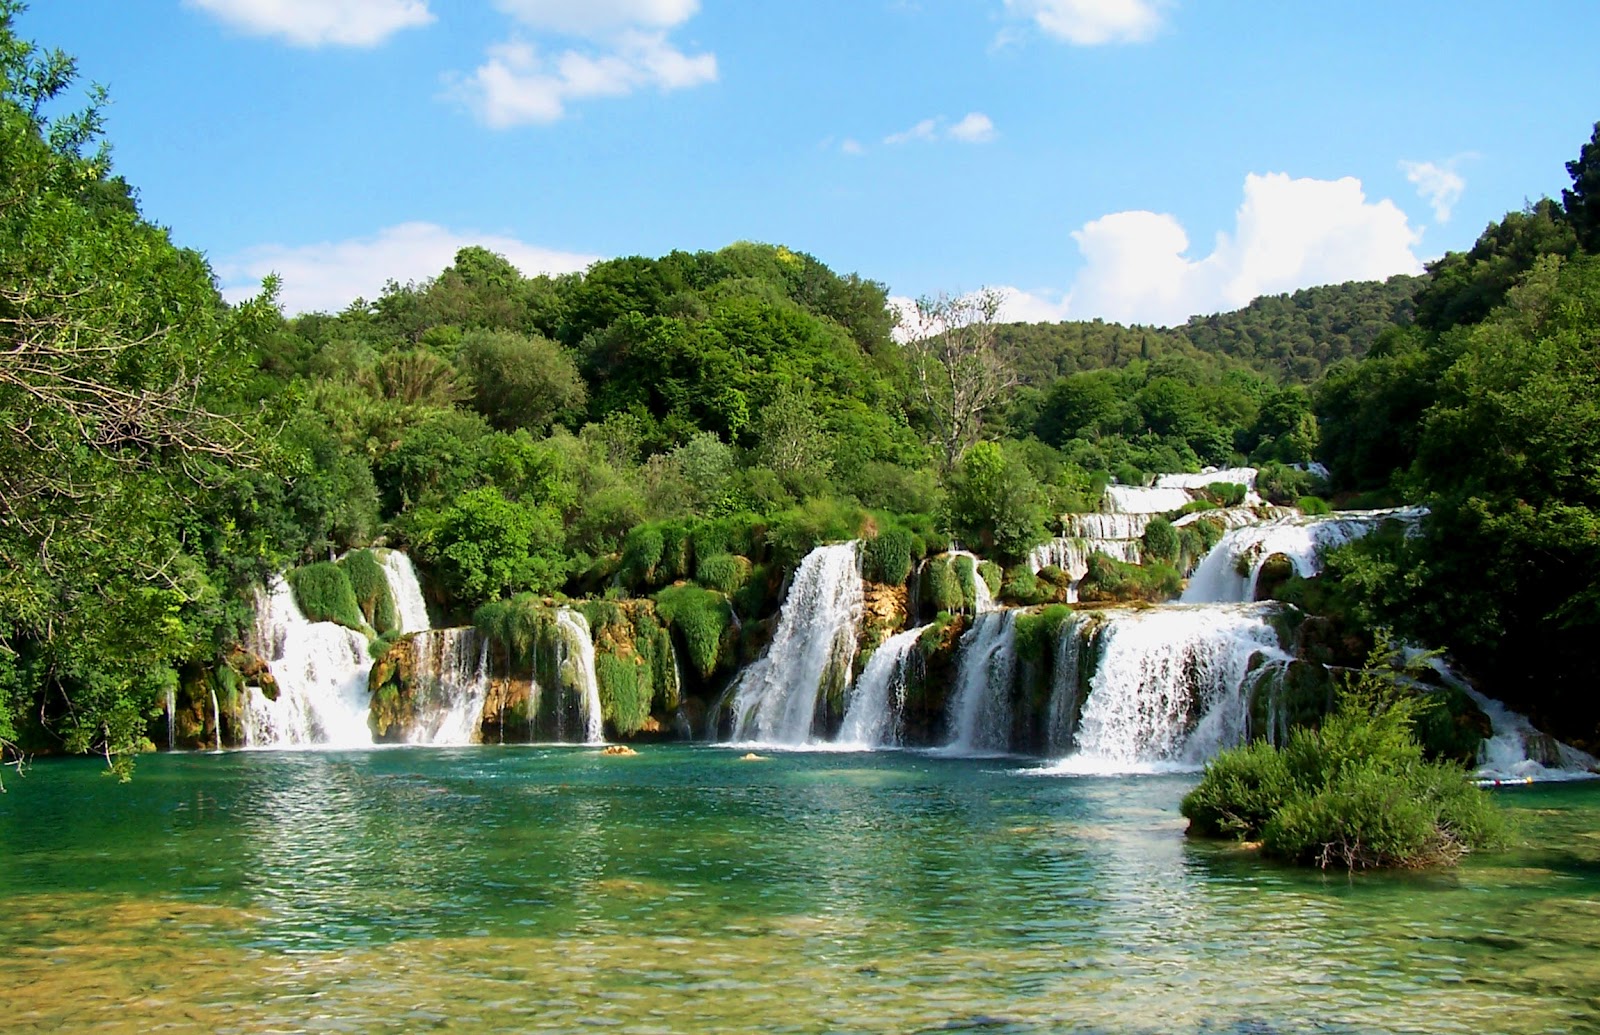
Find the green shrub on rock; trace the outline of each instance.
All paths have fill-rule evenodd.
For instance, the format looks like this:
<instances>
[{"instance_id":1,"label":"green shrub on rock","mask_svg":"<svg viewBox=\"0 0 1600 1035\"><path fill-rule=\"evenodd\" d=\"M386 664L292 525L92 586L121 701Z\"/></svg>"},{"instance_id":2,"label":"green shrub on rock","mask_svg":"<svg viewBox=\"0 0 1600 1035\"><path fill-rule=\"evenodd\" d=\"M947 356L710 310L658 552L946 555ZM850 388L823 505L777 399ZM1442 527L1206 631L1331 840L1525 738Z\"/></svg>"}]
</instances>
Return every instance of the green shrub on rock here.
<instances>
[{"instance_id":1,"label":"green shrub on rock","mask_svg":"<svg viewBox=\"0 0 1600 1035\"><path fill-rule=\"evenodd\" d=\"M366 622L383 637L399 631L399 619L384 568L371 549L353 550L338 562L345 572L359 608Z\"/></svg>"},{"instance_id":2,"label":"green shrub on rock","mask_svg":"<svg viewBox=\"0 0 1600 1035\"><path fill-rule=\"evenodd\" d=\"M915 545L913 532L899 528L886 528L875 537L867 540L862 544L863 575L869 580L890 585L903 585L911 570Z\"/></svg>"},{"instance_id":3,"label":"green shrub on rock","mask_svg":"<svg viewBox=\"0 0 1600 1035\"><path fill-rule=\"evenodd\" d=\"M725 597L713 591L690 585L665 588L655 596L657 611L662 620L680 633L690 662L703 678L709 678L722 659L722 643L731 625L732 615Z\"/></svg>"},{"instance_id":4,"label":"green shrub on rock","mask_svg":"<svg viewBox=\"0 0 1600 1035\"><path fill-rule=\"evenodd\" d=\"M357 599L345 570L334 562L321 562L290 570L287 578L301 612L311 622L331 621L356 630L363 630L365 625Z\"/></svg>"}]
</instances>

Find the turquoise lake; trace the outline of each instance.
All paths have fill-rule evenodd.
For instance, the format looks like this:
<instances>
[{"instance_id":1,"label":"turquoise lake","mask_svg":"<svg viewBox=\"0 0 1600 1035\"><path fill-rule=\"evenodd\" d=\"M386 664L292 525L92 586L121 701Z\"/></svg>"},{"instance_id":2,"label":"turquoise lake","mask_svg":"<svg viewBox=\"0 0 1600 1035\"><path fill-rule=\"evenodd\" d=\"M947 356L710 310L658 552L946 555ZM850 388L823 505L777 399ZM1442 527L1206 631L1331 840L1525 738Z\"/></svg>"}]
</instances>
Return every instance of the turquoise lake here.
<instances>
[{"instance_id":1,"label":"turquoise lake","mask_svg":"<svg viewBox=\"0 0 1600 1035\"><path fill-rule=\"evenodd\" d=\"M950 759L909 752L775 754L751 761L726 748L649 746L631 758L574 747L402 749L344 753L245 752L141 757L133 783L117 784L93 760L45 760L20 779L8 772L0 805L0 999L4 1031L207 1032L621 1031L1271 1033L1600 1031L1600 780L1498 791L1517 823L1518 848L1446 871L1353 876L1288 870L1230 846L1186 840L1177 804L1195 776L1080 778L1036 775L1026 759Z\"/></svg>"}]
</instances>

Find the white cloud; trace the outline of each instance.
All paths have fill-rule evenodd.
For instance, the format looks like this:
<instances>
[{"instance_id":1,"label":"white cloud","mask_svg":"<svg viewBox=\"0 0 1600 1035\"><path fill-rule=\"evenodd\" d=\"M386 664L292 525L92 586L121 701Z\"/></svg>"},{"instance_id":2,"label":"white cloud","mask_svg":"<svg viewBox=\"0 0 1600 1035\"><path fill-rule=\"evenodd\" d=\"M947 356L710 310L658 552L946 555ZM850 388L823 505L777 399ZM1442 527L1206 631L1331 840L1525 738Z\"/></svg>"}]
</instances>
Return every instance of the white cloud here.
<instances>
[{"instance_id":1,"label":"white cloud","mask_svg":"<svg viewBox=\"0 0 1600 1035\"><path fill-rule=\"evenodd\" d=\"M581 38L581 50L569 46L548 57L534 44L519 38L489 46L485 61L470 76L447 75L448 90L494 129L554 122L565 116L570 102L597 97L622 97L650 87L666 93L717 81L718 65L713 53L687 54L668 40L668 31L696 14L699 0L595 0L579 4L566 0L499 0L498 6L531 32Z\"/></svg>"},{"instance_id":2,"label":"white cloud","mask_svg":"<svg viewBox=\"0 0 1600 1035\"><path fill-rule=\"evenodd\" d=\"M1402 160L1399 164L1410 182L1416 186L1418 195L1428 202L1433 211L1435 219L1440 223L1449 222L1454 204L1462 197L1466 186L1464 178L1454 169L1455 158L1442 164Z\"/></svg>"},{"instance_id":3,"label":"white cloud","mask_svg":"<svg viewBox=\"0 0 1600 1035\"><path fill-rule=\"evenodd\" d=\"M1173 325L1192 315L1240 307L1261 295L1350 280L1382 279L1395 274L1421 272L1421 263L1413 250L1421 236L1392 200L1368 202L1359 180L1352 177L1329 181L1274 174L1248 174L1233 234L1219 234L1210 254L1200 259L1188 258L1189 236L1174 216L1139 210L1115 213L1090 222L1073 234L1086 263L1067 296L1073 319L1100 317L1121 322Z\"/></svg>"},{"instance_id":4,"label":"white cloud","mask_svg":"<svg viewBox=\"0 0 1600 1035\"><path fill-rule=\"evenodd\" d=\"M853 156L858 156L864 154L865 150L862 144L858 141L852 138L846 138L840 143L839 148L842 153Z\"/></svg>"},{"instance_id":5,"label":"white cloud","mask_svg":"<svg viewBox=\"0 0 1600 1035\"><path fill-rule=\"evenodd\" d=\"M971 112L953 125L947 125L943 116L924 119L906 130L890 134L882 141L889 146L901 145L913 142L932 142L942 140L953 140L965 143L981 143L993 140L997 135L992 119L980 112Z\"/></svg>"},{"instance_id":6,"label":"white cloud","mask_svg":"<svg viewBox=\"0 0 1600 1035\"><path fill-rule=\"evenodd\" d=\"M1107 44L1144 42L1152 38L1163 25L1161 10L1166 4L1160 0L1004 0L1007 12L1030 20L1048 35L1077 46L1094 46Z\"/></svg>"},{"instance_id":7,"label":"white cloud","mask_svg":"<svg viewBox=\"0 0 1600 1035\"><path fill-rule=\"evenodd\" d=\"M507 236L458 231L424 221L391 226L371 237L296 246L271 244L254 247L214 263L225 297L234 302L255 295L264 276L275 272L283 279L279 300L286 313L339 312L357 298L376 299L388 279L404 283L434 277L451 264L458 249L476 244L503 255L526 275L583 271L600 257L541 248Z\"/></svg>"},{"instance_id":8,"label":"white cloud","mask_svg":"<svg viewBox=\"0 0 1600 1035\"><path fill-rule=\"evenodd\" d=\"M971 112L947 130L947 136L951 139L972 143L988 142L994 139L996 135L994 124L988 116L980 112Z\"/></svg>"},{"instance_id":9,"label":"white cloud","mask_svg":"<svg viewBox=\"0 0 1600 1035\"><path fill-rule=\"evenodd\" d=\"M529 28L577 36L602 36L632 28L670 29L689 20L699 10L699 0L497 0L497 7Z\"/></svg>"},{"instance_id":10,"label":"white cloud","mask_svg":"<svg viewBox=\"0 0 1600 1035\"><path fill-rule=\"evenodd\" d=\"M328 44L357 47L373 47L399 31L432 23L435 19L426 0L185 0L189 5L208 12L235 28L254 35L281 37L294 45L312 47Z\"/></svg>"}]
</instances>

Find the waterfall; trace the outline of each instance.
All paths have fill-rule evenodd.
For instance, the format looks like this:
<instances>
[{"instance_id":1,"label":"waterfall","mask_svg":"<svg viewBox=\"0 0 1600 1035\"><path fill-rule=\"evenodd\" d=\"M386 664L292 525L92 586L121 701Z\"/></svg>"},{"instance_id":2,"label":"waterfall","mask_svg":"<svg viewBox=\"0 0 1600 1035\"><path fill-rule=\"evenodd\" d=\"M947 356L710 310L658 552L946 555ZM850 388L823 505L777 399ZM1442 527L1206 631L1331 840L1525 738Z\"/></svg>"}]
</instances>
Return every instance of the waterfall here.
<instances>
[{"instance_id":1,"label":"waterfall","mask_svg":"<svg viewBox=\"0 0 1600 1035\"><path fill-rule=\"evenodd\" d=\"M1074 613L1060 625L1054 656L1046 730L1046 755L1058 758L1072 749L1076 732L1081 701L1081 666L1083 638L1088 620L1086 616Z\"/></svg>"},{"instance_id":2,"label":"waterfall","mask_svg":"<svg viewBox=\"0 0 1600 1035\"><path fill-rule=\"evenodd\" d=\"M1156 477L1155 487L1163 489L1178 488L1193 491L1204 490L1210 485L1216 483L1226 483L1242 485L1246 491L1244 502L1246 506L1258 505L1263 502L1255 490L1258 471L1254 468L1208 469L1197 474L1163 474Z\"/></svg>"},{"instance_id":3,"label":"waterfall","mask_svg":"<svg viewBox=\"0 0 1600 1035\"><path fill-rule=\"evenodd\" d=\"M381 561L400 626L400 632L411 633L426 631L431 627L423 596L414 568L407 555L397 550L384 551Z\"/></svg>"},{"instance_id":4,"label":"waterfall","mask_svg":"<svg viewBox=\"0 0 1600 1035\"><path fill-rule=\"evenodd\" d=\"M210 692L211 701L213 709L214 739L215 750L219 752L222 750L221 723L220 718L220 707L216 691L214 686Z\"/></svg>"},{"instance_id":5,"label":"waterfall","mask_svg":"<svg viewBox=\"0 0 1600 1035\"><path fill-rule=\"evenodd\" d=\"M1292 517L1228 531L1199 564L1181 598L1182 603L1247 602L1254 599L1261 568L1271 556L1284 555L1300 577L1311 577L1320 571L1319 551L1352 541L1376 530L1385 520L1398 520L1414 524L1426 512L1424 508L1398 508L1386 510L1336 512L1328 515Z\"/></svg>"},{"instance_id":6,"label":"waterfall","mask_svg":"<svg viewBox=\"0 0 1600 1035\"><path fill-rule=\"evenodd\" d=\"M167 733L167 748L169 752L175 750L175 699L176 695L175 686L169 682L165 691L165 702Z\"/></svg>"},{"instance_id":7,"label":"waterfall","mask_svg":"<svg viewBox=\"0 0 1600 1035\"><path fill-rule=\"evenodd\" d=\"M858 542L817 547L806 556L794 576L767 653L747 669L735 685L732 701L734 712L733 740L801 746L811 739L819 704L830 685L847 686L864 604Z\"/></svg>"},{"instance_id":8,"label":"waterfall","mask_svg":"<svg viewBox=\"0 0 1600 1035\"><path fill-rule=\"evenodd\" d=\"M1067 603L1077 603L1079 585L1088 572L1088 563L1091 550L1086 540L1072 537L1058 537L1035 547L1029 554L1028 565L1036 574L1047 567L1055 567L1062 571L1070 580L1066 598Z\"/></svg>"},{"instance_id":9,"label":"waterfall","mask_svg":"<svg viewBox=\"0 0 1600 1035\"><path fill-rule=\"evenodd\" d=\"M249 687L243 711L243 740L246 747L367 747L373 743L368 723L369 698L367 680L372 663L365 635L330 622L311 623L301 614L286 579L275 575L264 598L258 598L256 624L251 637L251 649L266 661L279 689L276 701L268 700L258 687Z\"/></svg>"},{"instance_id":10,"label":"waterfall","mask_svg":"<svg viewBox=\"0 0 1600 1035\"><path fill-rule=\"evenodd\" d=\"M584 724L584 742L590 744L604 744L603 714L595 668L595 652L587 619L579 612L563 607L557 613L558 648L557 662L563 684L573 687L579 693L580 709Z\"/></svg>"},{"instance_id":11,"label":"waterfall","mask_svg":"<svg viewBox=\"0 0 1600 1035\"><path fill-rule=\"evenodd\" d=\"M1194 498L1189 491L1181 488L1140 487L1113 485L1105 489L1105 503L1109 512L1115 514L1141 514L1150 515L1163 514L1182 508Z\"/></svg>"},{"instance_id":12,"label":"waterfall","mask_svg":"<svg viewBox=\"0 0 1600 1035\"><path fill-rule=\"evenodd\" d=\"M470 627L424 631L414 637L415 664L412 687L419 700L424 703L408 736L408 742L415 744L448 745L466 745L480 742L483 718L483 709L489 683L488 657L489 641Z\"/></svg>"},{"instance_id":13,"label":"waterfall","mask_svg":"<svg viewBox=\"0 0 1600 1035\"><path fill-rule=\"evenodd\" d=\"M1600 760L1537 729L1527 717L1480 693L1436 655L1425 662L1445 682L1466 694L1489 719L1492 734L1479 745L1476 774L1480 781L1544 782L1591 778L1600 768ZM1410 658L1422 653L1414 648L1407 648L1404 653Z\"/></svg>"},{"instance_id":14,"label":"waterfall","mask_svg":"<svg viewBox=\"0 0 1600 1035\"><path fill-rule=\"evenodd\" d=\"M1264 681L1279 678L1293 657L1282 648L1269 619L1276 607L1270 604L1171 606L1107 615L1094 637L1095 662L1077 731L1077 751L1053 767L1062 772L1118 772L1197 768L1221 749L1238 744L1246 736L1251 695Z\"/></svg>"},{"instance_id":15,"label":"waterfall","mask_svg":"<svg viewBox=\"0 0 1600 1035\"><path fill-rule=\"evenodd\" d=\"M851 694L843 723L835 742L841 746L868 748L899 743L899 725L907 684L909 663L920 637L929 624L892 635L877 648L864 668Z\"/></svg>"},{"instance_id":16,"label":"waterfall","mask_svg":"<svg viewBox=\"0 0 1600 1035\"><path fill-rule=\"evenodd\" d=\"M1011 694L1016 664L1015 639L1016 610L1000 610L979 614L972 627L962 635L956 686L947 703L949 740L944 750L959 755L1003 753L1009 750L1012 720Z\"/></svg>"}]
</instances>

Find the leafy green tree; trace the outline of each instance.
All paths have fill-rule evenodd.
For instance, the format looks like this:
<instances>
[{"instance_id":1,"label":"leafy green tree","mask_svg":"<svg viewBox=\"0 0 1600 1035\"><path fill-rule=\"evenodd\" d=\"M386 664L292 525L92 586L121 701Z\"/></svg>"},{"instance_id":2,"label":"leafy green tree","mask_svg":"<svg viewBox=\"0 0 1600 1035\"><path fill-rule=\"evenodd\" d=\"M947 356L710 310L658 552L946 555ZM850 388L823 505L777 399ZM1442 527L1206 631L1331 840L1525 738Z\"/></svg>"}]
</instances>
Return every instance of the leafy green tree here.
<instances>
[{"instance_id":1,"label":"leafy green tree","mask_svg":"<svg viewBox=\"0 0 1600 1035\"><path fill-rule=\"evenodd\" d=\"M458 602L474 606L487 600L526 590L548 594L565 582L566 573L560 515L550 507L521 505L505 498L496 488L486 487L464 491L454 502L437 512L418 513L414 543L423 561Z\"/></svg>"},{"instance_id":2,"label":"leafy green tree","mask_svg":"<svg viewBox=\"0 0 1600 1035\"><path fill-rule=\"evenodd\" d=\"M1596 122L1591 139L1582 147L1578 158L1565 164L1572 181L1572 187L1562 191L1564 213L1582 247L1592 253L1600 252L1600 122Z\"/></svg>"},{"instance_id":3,"label":"leafy green tree","mask_svg":"<svg viewBox=\"0 0 1600 1035\"><path fill-rule=\"evenodd\" d=\"M458 360L472 380L474 407L495 427L504 431L524 428L537 433L546 432L553 423L569 421L581 414L587 401L587 389L572 356L560 346L544 338L503 331L473 331L462 337Z\"/></svg>"},{"instance_id":4,"label":"leafy green tree","mask_svg":"<svg viewBox=\"0 0 1600 1035\"><path fill-rule=\"evenodd\" d=\"M948 527L958 539L1012 557L1019 557L1046 537L1046 525L1049 519L1045 495L1024 462L1007 454L997 443L981 442L968 449L949 478Z\"/></svg>"}]
</instances>

